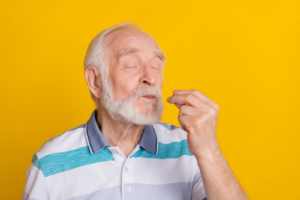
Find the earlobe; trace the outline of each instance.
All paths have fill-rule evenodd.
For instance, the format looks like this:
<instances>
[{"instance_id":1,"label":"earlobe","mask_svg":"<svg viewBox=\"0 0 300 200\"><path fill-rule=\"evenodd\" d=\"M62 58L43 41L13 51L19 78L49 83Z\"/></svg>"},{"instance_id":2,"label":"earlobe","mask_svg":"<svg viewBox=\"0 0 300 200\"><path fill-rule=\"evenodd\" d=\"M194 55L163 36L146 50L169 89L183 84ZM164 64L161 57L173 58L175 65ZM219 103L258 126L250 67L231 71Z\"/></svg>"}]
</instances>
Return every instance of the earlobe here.
<instances>
[{"instance_id":1,"label":"earlobe","mask_svg":"<svg viewBox=\"0 0 300 200\"><path fill-rule=\"evenodd\" d=\"M85 71L85 78L91 92L96 98L101 98L102 94L102 86L101 82L99 69L95 67L87 67Z\"/></svg>"}]
</instances>

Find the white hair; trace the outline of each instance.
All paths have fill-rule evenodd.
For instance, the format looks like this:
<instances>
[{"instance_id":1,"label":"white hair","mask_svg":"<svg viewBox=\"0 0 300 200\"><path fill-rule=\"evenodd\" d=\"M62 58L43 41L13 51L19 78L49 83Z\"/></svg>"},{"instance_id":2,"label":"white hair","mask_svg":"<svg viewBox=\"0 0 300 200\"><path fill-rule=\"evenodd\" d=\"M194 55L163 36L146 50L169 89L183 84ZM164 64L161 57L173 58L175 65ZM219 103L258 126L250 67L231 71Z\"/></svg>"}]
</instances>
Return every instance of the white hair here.
<instances>
[{"instance_id":1,"label":"white hair","mask_svg":"<svg viewBox=\"0 0 300 200\"><path fill-rule=\"evenodd\" d=\"M135 29L140 30L136 23L132 22L124 22L105 29L93 38L88 47L84 61L84 71L85 71L87 67L93 66L98 68L100 72L102 84L107 84L107 79L103 77L108 77L108 68L109 64L108 60L105 56L105 48L104 41L105 37L111 33L119 30L128 29ZM90 90L91 99L92 98L96 106L98 107L97 99L96 98Z\"/></svg>"},{"instance_id":2,"label":"white hair","mask_svg":"<svg viewBox=\"0 0 300 200\"><path fill-rule=\"evenodd\" d=\"M127 99L123 100L114 100L113 94L112 83L108 75L108 71L109 61L105 55L105 37L109 34L116 31L126 29L133 29L140 30L136 23L130 22L126 22L124 23L118 24L103 30L97 35L93 39L90 43L88 48L84 62L84 69L91 66L95 67L99 69L102 86L103 90L102 93L102 97L100 103L105 110L106 110L113 120L117 121L128 122L142 125L145 124L152 124L160 121L162 111L164 107L162 101L162 96L161 89L157 86L150 86L143 84L136 88L133 92ZM151 114L145 114L141 111L133 107L134 102L140 97L147 94L151 94L155 96L157 102L155 108L151 103L147 107L150 113ZM99 107L98 102L96 98L90 90L90 94L96 106ZM153 36L147 34L151 37Z\"/></svg>"},{"instance_id":3,"label":"white hair","mask_svg":"<svg viewBox=\"0 0 300 200\"><path fill-rule=\"evenodd\" d=\"M158 123L161 119L161 114L164 108L162 101L162 94L161 90L157 85L151 86L144 84L139 85L127 99L123 100L115 100L113 96L113 92L111 82L107 80L103 80L107 83L103 87L103 94L101 99L101 103L110 116L113 120L121 122L132 123L142 125ZM155 95L156 101L156 106L154 107L152 103L148 103L147 107L150 113L151 114L145 114L140 110L134 107L134 102L139 98L144 95L148 95L149 94Z\"/></svg>"}]
</instances>

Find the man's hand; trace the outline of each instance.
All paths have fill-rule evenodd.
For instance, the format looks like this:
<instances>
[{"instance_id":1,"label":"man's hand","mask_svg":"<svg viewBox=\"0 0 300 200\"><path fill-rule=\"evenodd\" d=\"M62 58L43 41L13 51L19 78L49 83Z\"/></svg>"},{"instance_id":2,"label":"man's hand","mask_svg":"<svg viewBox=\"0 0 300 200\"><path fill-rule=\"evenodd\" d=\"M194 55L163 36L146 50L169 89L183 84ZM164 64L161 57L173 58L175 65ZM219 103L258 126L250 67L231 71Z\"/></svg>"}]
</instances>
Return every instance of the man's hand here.
<instances>
[{"instance_id":1,"label":"man's hand","mask_svg":"<svg viewBox=\"0 0 300 200\"><path fill-rule=\"evenodd\" d=\"M208 98L204 94L197 90L174 90L172 96L166 100L170 103L175 104L180 111L178 117L179 122L181 126L188 134L187 139L189 150L197 159L201 159L206 156L210 156L215 153L220 151L219 148L216 136L216 128L219 109L219 106Z\"/></svg>"},{"instance_id":2,"label":"man's hand","mask_svg":"<svg viewBox=\"0 0 300 200\"><path fill-rule=\"evenodd\" d=\"M196 90L174 90L172 96L167 99L168 102L176 105L180 110L178 118L180 124L187 133L187 141L190 152L194 155L197 160L200 171L203 178L204 187L207 195L207 199L216 200L230 199L231 200L248 200L246 195L234 176L234 175L219 148L216 136L216 128L219 109L218 105L212 101L202 93Z\"/></svg>"}]
</instances>

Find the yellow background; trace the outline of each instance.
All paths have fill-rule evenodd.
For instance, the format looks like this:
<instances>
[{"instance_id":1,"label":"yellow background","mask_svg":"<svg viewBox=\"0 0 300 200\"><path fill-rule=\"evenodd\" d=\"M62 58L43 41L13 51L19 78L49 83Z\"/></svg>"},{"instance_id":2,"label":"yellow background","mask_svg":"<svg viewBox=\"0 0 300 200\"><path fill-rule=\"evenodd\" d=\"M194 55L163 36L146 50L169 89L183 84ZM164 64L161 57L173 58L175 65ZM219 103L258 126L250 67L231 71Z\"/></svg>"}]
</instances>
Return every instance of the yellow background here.
<instances>
[{"instance_id":1,"label":"yellow background","mask_svg":"<svg viewBox=\"0 0 300 200\"><path fill-rule=\"evenodd\" d=\"M177 119L178 109L174 106L167 103L166 98L171 95L173 89L198 89L220 106L217 136L222 151L238 180L251 199L257 200L276 199L300 199L300 155L299 107L300 45L300 6L298 0L290 0L206 1L173 0L167 1L158 0L152 1L102 1L98 0L88 1L61 0L43 1L13 1L1 0L0 7L1 30L0 35L1 91L0 106L1 132L1 164L0 199L21 199L26 181L26 171L30 165L32 156L47 140L87 121L94 108L84 77L83 61L87 47L91 39L101 30L115 24L126 21L133 21L138 23L157 40L167 58L163 91L165 108L162 121L179 125Z\"/></svg>"}]
</instances>

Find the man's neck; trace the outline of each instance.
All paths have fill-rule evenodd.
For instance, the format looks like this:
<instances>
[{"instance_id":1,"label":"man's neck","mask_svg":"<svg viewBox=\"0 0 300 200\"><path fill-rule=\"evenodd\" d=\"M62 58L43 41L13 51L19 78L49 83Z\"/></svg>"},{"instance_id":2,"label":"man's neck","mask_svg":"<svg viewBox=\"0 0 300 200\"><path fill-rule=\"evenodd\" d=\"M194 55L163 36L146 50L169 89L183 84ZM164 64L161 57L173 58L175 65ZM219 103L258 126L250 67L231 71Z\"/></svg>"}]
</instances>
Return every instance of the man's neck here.
<instances>
[{"instance_id":1,"label":"man's neck","mask_svg":"<svg viewBox=\"0 0 300 200\"><path fill-rule=\"evenodd\" d=\"M98 107L97 112L97 123L103 135L110 145L119 147L120 149L127 158L139 142L145 125L138 125L131 123L121 122L113 120L110 116L105 110L100 110Z\"/></svg>"}]
</instances>

